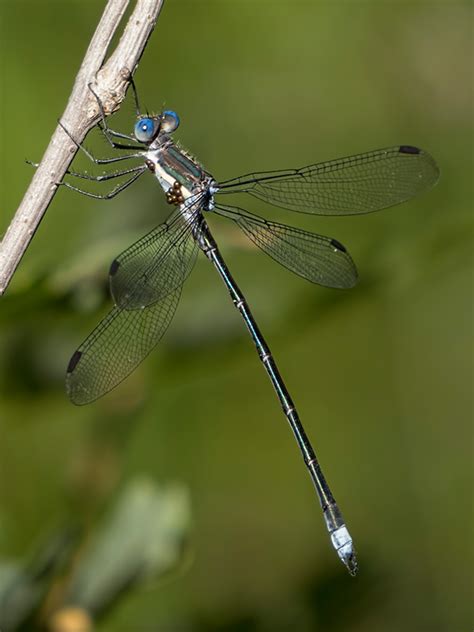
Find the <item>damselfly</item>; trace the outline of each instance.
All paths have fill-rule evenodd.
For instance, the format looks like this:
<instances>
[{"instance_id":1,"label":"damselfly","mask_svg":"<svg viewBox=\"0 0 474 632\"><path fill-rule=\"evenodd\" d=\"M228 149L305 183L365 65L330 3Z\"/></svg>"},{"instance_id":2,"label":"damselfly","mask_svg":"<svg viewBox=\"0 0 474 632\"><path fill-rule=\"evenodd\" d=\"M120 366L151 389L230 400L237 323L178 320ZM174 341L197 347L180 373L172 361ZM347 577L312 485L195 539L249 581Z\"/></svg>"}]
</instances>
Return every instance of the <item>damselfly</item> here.
<instances>
[{"instance_id":1,"label":"damselfly","mask_svg":"<svg viewBox=\"0 0 474 632\"><path fill-rule=\"evenodd\" d=\"M83 173L69 172L72 176L101 182L120 177L128 178L106 195L96 195L64 182L70 188L95 198L111 199L148 171L155 176L165 193L167 202L175 207L167 220L120 254L111 264L109 278L114 307L73 354L67 369L67 392L72 402L79 405L88 403L104 395L130 374L160 340L170 323L178 304L183 283L192 270L199 250L213 263L243 319L293 432L319 497L325 521L334 547L351 574L356 574L357 564L351 537L268 346L257 325L242 293L227 268L207 223L207 217L215 213L233 221L256 246L292 272L314 283L333 288L350 288L356 283L357 273L353 261L343 245L337 240L264 219L243 209L222 203L218 195L244 193L288 210L320 215L345 215L367 213L401 203L433 186L438 178L438 168L429 153L410 145L401 145L295 169L251 173L220 183L171 138L179 124L178 115L169 109L155 116L141 115L135 89L132 82L137 112L133 135L119 133L108 127L100 100L96 96L102 117L99 127L113 148L130 152L113 158L97 159L80 146L95 164L108 164L127 159L140 159L141 165L96 177Z\"/></svg>"}]
</instances>

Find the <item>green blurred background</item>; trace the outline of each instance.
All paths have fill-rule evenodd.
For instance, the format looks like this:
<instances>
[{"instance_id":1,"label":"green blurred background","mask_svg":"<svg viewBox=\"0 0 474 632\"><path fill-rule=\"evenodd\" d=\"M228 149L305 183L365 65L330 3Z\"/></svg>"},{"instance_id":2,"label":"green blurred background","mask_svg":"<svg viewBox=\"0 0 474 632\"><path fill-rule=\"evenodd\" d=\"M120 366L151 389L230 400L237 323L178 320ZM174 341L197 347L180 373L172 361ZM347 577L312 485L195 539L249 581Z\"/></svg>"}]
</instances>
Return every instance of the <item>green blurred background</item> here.
<instances>
[{"instance_id":1,"label":"green blurred background","mask_svg":"<svg viewBox=\"0 0 474 632\"><path fill-rule=\"evenodd\" d=\"M342 292L313 286L287 272L250 246L230 223L210 218L224 255L269 342L354 537L360 564L360 576L351 580L330 547L313 489L287 425L244 327L216 273L202 256L187 283L176 317L162 344L124 384L97 403L77 409L67 401L62 384L68 357L111 305L106 286L108 266L114 256L164 218L169 210L153 179L145 177L112 202L94 201L60 189L0 305L0 556L4 564L27 562L64 525L77 525L91 538L128 483L143 475L162 485L177 483L188 490L192 517L173 571L124 591L101 614L98 631L149 630L454 631L472 629L472 257L472 6L470 2L384 1L168 0L135 76L142 103L151 111L167 106L182 116L178 137L219 180L254 170L294 167L399 143L419 145L433 154L442 170L439 185L425 196L378 214L344 218L320 218L264 209L261 203L239 200L247 208L334 237L346 245L358 265L361 281L354 290ZM0 230L3 234L33 174L23 159L39 160L68 98L79 65L106 2L96 0L63 2L5 0L1 1ZM114 128L132 130L133 108L128 102L114 120ZM97 154L110 155L104 142L91 140Z\"/></svg>"}]
</instances>

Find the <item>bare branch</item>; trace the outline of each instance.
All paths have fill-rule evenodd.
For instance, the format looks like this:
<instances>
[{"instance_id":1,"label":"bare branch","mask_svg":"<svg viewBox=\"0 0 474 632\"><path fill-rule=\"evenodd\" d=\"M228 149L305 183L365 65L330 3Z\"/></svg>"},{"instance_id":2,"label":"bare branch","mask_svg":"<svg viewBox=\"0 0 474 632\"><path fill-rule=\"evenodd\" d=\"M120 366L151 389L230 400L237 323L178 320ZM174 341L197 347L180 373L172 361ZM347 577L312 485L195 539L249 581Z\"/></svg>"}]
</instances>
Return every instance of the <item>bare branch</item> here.
<instances>
[{"instance_id":1,"label":"bare branch","mask_svg":"<svg viewBox=\"0 0 474 632\"><path fill-rule=\"evenodd\" d=\"M92 83L95 91L101 100L107 114L116 111L125 97L130 75L134 72L154 27L164 0L138 0L116 48L104 64L109 45L130 0L109 0L80 68L68 103L61 120L74 139L80 143L98 121L100 116L97 101L87 86ZM0 245L0 296L4 293L14 273L58 187L77 151L77 147L58 124L41 162L23 199Z\"/></svg>"}]
</instances>

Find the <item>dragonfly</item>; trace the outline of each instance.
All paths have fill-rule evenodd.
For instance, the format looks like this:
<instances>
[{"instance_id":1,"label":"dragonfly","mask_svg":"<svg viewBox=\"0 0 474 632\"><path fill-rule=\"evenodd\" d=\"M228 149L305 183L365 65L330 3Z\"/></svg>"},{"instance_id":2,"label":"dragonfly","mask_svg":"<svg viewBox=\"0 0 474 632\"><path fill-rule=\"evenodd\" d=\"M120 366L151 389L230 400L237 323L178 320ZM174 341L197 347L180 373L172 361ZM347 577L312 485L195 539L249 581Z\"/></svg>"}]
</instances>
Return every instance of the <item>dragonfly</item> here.
<instances>
[{"instance_id":1,"label":"dragonfly","mask_svg":"<svg viewBox=\"0 0 474 632\"><path fill-rule=\"evenodd\" d=\"M131 80L137 116L132 134L124 134L108 127L102 103L90 85L100 110L99 128L111 146L122 153L110 158L97 159L62 126L70 138L97 166L125 160L139 159L139 165L99 175L69 171L70 176L103 182L122 177L121 183L105 194L92 193L65 181L61 183L74 191L99 199L112 199L148 171L155 177L172 209L167 219L115 258L109 269L110 292L115 305L72 355L67 368L66 389L70 400L77 405L87 404L106 394L128 376L159 342L170 324L178 304L184 282L193 269L198 252L202 252L215 268L245 324L295 438L319 499L324 519L333 547L351 575L355 575L358 567L353 541L278 367L244 296L227 267L208 224L210 215L219 215L232 221L261 250L290 271L311 282L331 288L352 288L357 280L357 270L347 250L338 240L267 219L225 202L225 195L240 193L291 211L320 215L347 215L369 213L401 203L427 190L436 183L439 173L436 163L426 151L411 145L399 145L294 169L250 173L224 181L217 180L173 138L180 123L179 114L169 109L155 115L141 114L135 83Z\"/></svg>"}]
</instances>

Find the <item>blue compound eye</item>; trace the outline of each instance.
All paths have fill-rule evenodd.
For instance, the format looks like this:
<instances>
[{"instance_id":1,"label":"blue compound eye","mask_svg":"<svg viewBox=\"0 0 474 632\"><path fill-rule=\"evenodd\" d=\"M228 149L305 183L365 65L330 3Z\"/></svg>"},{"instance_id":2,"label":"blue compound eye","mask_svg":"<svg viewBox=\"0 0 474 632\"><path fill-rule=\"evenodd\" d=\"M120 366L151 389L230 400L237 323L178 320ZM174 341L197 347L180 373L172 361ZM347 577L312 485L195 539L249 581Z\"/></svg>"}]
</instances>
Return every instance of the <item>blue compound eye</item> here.
<instances>
[{"instance_id":1,"label":"blue compound eye","mask_svg":"<svg viewBox=\"0 0 474 632\"><path fill-rule=\"evenodd\" d=\"M180 124L180 119L176 112L168 110L162 113L161 118L161 130L168 134L174 132Z\"/></svg>"},{"instance_id":2,"label":"blue compound eye","mask_svg":"<svg viewBox=\"0 0 474 632\"><path fill-rule=\"evenodd\" d=\"M154 138L156 131L157 121L151 118L144 117L137 121L134 128L134 134L137 141L144 143L150 142Z\"/></svg>"}]
</instances>

